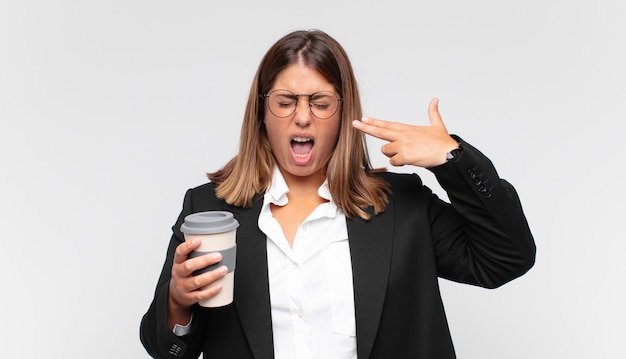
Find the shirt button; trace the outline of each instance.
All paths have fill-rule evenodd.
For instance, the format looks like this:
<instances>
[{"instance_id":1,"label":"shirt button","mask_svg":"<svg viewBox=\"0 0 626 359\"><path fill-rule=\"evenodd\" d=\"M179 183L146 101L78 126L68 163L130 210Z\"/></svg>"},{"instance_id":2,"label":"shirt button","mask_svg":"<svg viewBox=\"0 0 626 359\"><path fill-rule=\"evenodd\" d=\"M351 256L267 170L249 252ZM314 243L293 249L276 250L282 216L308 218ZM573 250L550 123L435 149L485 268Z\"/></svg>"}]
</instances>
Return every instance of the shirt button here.
<instances>
[{"instance_id":1,"label":"shirt button","mask_svg":"<svg viewBox=\"0 0 626 359\"><path fill-rule=\"evenodd\" d=\"M299 318L303 318L304 317L304 313L303 310L298 310L296 313Z\"/></svg>"}]
</instances>

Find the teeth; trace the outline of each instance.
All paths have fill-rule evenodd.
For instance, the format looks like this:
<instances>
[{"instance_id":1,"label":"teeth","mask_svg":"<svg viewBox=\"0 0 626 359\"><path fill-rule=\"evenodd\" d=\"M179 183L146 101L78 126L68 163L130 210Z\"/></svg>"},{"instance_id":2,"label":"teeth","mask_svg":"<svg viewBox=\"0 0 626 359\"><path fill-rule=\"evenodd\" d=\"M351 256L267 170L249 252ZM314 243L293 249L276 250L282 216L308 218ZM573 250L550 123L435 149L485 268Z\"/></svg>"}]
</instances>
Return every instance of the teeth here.
<instances>
[{"instance_id":1,"label":"teeth","mask_svg":"<svg viewBox=\"0 0 626 359\"><path fill-rule=\"evenodd\" d=\"M311 139L302 137L296 137L292 139L294 140L292 141L304 143L305 142L311 141Z\"/></svg>"}]
</instances>

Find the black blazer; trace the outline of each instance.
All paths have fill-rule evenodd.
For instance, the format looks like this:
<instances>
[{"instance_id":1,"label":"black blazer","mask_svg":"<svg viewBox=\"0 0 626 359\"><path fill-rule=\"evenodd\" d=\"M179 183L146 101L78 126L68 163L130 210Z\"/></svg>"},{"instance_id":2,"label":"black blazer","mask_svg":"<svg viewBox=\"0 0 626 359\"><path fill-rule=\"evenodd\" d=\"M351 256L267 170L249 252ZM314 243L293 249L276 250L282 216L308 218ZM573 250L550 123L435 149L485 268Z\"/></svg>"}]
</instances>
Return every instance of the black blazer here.
<instances>
[{"instance_id":1,"label":"black blazer","mask_svg":"<svg viewBox=\"0 0 626 359\"><path fill-rule=\"evenodd\" d=\"M441 200L422 184L418 175L383 173L379 174L392 186L388 205L384 212L367 220L347 220L347 224L353 272L358 358L455 358L438 284L438 277L489 288L495 288L522 275L534 264L535 245L515 190L508 182L499 178L490 161L472 146L459 139L463 147L461 154L452 161L431 169L447 193L452 205ZM215 197L215 184L209 183L187 191L181 213L174 227L166 259L151 306L141 321L140 336L144 347L154 358L197 358L202 350L206 359L223 358L273 358L273 342L267 269L266 238L256 224L262 203L261 195L254 202L252 208L234 207ZM187 214L206 210L224 210L233 212L240 225L237 231L237 258L235 276L234 303L223 308L211 309L195 306L191 332L179 338L169 330L166 319L168 286L175 247L185 240L179 228Z\"/></svg>"}]
</instances>

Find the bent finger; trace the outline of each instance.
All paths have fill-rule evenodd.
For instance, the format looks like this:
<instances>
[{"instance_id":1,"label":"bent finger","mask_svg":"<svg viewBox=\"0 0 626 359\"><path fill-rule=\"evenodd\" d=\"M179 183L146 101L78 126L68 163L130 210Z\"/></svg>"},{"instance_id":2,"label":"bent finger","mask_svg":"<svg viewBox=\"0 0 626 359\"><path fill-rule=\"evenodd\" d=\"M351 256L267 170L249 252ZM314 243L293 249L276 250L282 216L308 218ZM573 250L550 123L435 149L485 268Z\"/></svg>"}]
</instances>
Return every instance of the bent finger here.
<instances>
[{"instance_id":1,"label":"bent finger","mask_svg":"<svg viewBox=\"0 0 626 359\"><path fill-rule=\"evenodd\" d=\"M188 257L191 252L199 247L201 243L199 240L194 238L190 241L185 241L178 245L175 251L174 258L174 263L181 263L187 260Z\"/></svg>"},{"instance_id":2,"label":"bent finger","mask_svg":"<svg viewBox=\"0 0 626 359\"><path fill-rule=\"evenodd\" d=\"M228 268L225 266L221 266L215 269L198 275L194 275L184 282L183 286L186 291L190 292L202 289L213 284L225 276L228 272Z\"/></svg>"}]
</instances>

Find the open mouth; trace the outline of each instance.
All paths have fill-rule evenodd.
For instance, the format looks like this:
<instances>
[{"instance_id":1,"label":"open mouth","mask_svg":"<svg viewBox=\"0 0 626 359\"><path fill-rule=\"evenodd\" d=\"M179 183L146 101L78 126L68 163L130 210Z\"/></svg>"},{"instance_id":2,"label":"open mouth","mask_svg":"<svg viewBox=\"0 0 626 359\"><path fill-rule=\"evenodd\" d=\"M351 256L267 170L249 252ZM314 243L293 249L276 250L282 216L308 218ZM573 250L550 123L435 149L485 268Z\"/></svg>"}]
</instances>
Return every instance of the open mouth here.
<instances>
[{"instance_id":1,"label":"open mouth","mask_svg":"<svg viewBox=\"0 0 626 359\"><path fill-rule=\"evenodd\" d=\"M297 157L303 158L308 156L311 152L314 145L313 139L304 137L294 137L291 141L291 146L293 154Z\"/></svg>"}]
</instances>

